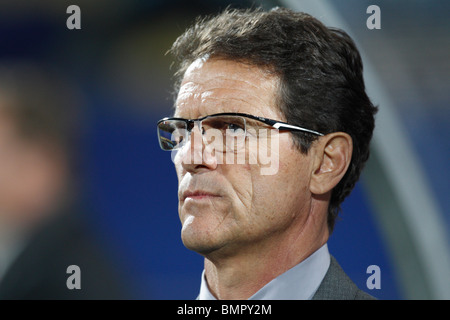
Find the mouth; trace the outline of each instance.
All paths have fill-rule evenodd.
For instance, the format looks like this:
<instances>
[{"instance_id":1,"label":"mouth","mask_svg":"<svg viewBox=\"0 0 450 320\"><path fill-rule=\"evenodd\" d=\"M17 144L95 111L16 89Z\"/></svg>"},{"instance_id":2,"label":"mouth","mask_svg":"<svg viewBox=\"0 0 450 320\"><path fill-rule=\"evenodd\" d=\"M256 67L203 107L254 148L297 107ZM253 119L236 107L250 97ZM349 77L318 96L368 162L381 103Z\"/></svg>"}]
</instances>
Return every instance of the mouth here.
<instances>
[{"instance_id":1,"label":"mouth","mask_svg":"<svg viewBox=\"0 0 450 320\"><path fill-rule=\"evenodd\" d=\"M189 201L189 200L193 201L210 200L215 198L219 198L220 196L216 194L205 191L199 190L195 190L197 191L186 191L182 193L181 201Z\"/></svg>"}]
</instances>

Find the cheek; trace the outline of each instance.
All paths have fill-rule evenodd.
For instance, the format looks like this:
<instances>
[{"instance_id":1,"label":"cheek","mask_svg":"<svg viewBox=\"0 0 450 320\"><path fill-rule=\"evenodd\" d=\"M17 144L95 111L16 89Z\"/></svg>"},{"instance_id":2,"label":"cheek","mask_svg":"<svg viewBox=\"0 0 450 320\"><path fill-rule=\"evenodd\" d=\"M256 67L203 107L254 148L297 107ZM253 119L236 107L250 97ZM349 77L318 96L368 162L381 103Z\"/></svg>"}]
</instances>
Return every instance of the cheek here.
<instances>
[{"instance_id":1,"label":"cheek","mask_svg":"<svg viewBox=\"0 0 450 320\"><path fill-rule=\"evenodd\" d=\"M274 177L263 176L255 179L254 187L253 190L252 207L255 216L262 219L267 219L271 220L273 216L277 215L279 210L281 209L278 203L284 196L285 191L283 190L281 185L279 185L278 180L272 178Z\"/></svg>"},{"instance_id":2,"label":"cheek","mask_svg":"<svg viewBox=\"0 0 450 320\"><path fill-rule=\"evenodd\" d=\"M239 164L234 165L222 165L222 173L231 186L231 196L236 218L244 218L251 210L253 206L254 192L254 166L246 164Z\"/></svg>"},{"instance_id":3,"label":"cheek","mask_svg":"<svg viewBox=\"0 0 450 320\"><path fill-rule=\"evenodd\" d=\"M290 217L297 214L308 202L309 196L309 183L310 179L309 170L309 163L306 158L295 150L291 153L289 149L284 154L280 154L278 172L274 175L255 175L253 186L253 200L256 211L264 213L267 219L275 220L278 219L284 219L284 216Z\"/></svg>"},{"instance_id":4,"label":"cheek","mask_svg":"<svg viewBox=\"0 0 450 320\"><path fill-rule=\"evenodd\" d=\"M236 231L236 238L254 239L264 235L270 225L275 214L276 206L273 206L273 196L276 192L273 185L274 177L265 176L261 176L259 172L261 168L257 165L236 165L233 169L233 175L229 175L228 180L233 184L233 200L232 202L234 231Z\"/></svg>"}]
</instances>

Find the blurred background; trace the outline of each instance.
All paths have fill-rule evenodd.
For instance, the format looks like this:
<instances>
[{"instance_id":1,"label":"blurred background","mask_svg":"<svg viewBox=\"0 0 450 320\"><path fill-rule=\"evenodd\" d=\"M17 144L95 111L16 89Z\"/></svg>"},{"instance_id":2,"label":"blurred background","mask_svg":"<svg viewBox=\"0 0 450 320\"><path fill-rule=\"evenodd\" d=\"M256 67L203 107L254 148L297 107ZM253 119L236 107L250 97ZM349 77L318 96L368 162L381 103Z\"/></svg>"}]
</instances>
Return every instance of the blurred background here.
<instances>
[{"instance_id":1,"label":"blurred background","mask_svg":"<svg viewBox=\"0 0 450 320\"><path fill-rule=\"evenodd\" d=\"M7 188L14 181L29 185L21 175L7 181L6 156L12 153L2 129L15 122L14 117L0 109L0 299L3 287L23 287L25 270L12 275L10 271L20 260L34 271L41 267L51 279L56 263L40 266L43 255L32 254L24 258L21 249L27 247L26 240L15 240L20 236L36 226L43 213L76 202L77 213L100 251L94 251L87 240L73 249L61 245L79 241L81 233L73 232L73 237L55 236L43 242L40 250L55 249L59 244L61 253L73 250L97 271L85 280L82 267L82 283L98 282L102 290L88 297L122 297L102 295L126 284L128 297L140 299L195 299L198 294L203 263L202 257L184 248L180 239L180 224L177 211L177 179L169 155L158 148L155 121L172 113L172 82L171 57L164 54L196 16L215 13L227 7L285 6L312 14L327 25L344 28L355 40L363 55L368 94L380 108L371 157L361 180L343 206L343 211L329 242L330 251L360 288L381 299L450 299L450 189L450 147L450 102L449 85L450 63L450 21L447 16L450 8L449 1L369 1L363 0L323 1L129 0L26 1L22 0L0 0L0 94L0 104L41 103L37 109L42 110L52 104L58 111L48 111L54 122L64 126L47 135L50 125L36 112L25 113L24 118L40 124L43 139L31 139L39 153L23 152L61 169L42 171L55 181L52 185L36 182L36 187L48 201L30 201L28 207L11 204ZM81 8L81 29L68 30L66 8L73 3ZM370 290L366 287L367 267L375 264L381 269L381 288ZM369 30L366 25L368 6L376 4L381 10L381 29ZM49 148L46 137L60 137L66 134L71 143L56 141ZM11 219L7 212L31 213L32 218ZM69 253L65 265L79 263ZM67 275L64 269L62 273L64 291ZM40 167L30 160L29 170ZM38 92L49 92L41 101ZM108 279L123 283L112 286ZM61 189L68 190L64 195L59 194ZM33 198L25 193L23 199Z\"/></svg>"}]
</instances>

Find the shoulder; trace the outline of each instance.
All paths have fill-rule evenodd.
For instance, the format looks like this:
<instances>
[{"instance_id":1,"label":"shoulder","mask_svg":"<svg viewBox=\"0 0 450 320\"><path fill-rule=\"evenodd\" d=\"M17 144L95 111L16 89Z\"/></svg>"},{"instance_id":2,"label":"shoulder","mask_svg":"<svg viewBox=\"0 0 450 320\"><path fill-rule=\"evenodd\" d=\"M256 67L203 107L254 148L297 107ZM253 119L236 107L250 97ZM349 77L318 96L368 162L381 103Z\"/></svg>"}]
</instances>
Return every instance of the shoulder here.
<instances>
[{"instance_id":1,"label":"shoulder","mask_svg":"<svg viewBox=\"0 0 450 320\"><path fill-rule=\"evenodd\" d=\"M374 300L375 298L363 291L359 289L353 281L346 274L333 256L331 256L330 266L321 284L313 297L313 300Z\"/></svg>"}]
</instances>

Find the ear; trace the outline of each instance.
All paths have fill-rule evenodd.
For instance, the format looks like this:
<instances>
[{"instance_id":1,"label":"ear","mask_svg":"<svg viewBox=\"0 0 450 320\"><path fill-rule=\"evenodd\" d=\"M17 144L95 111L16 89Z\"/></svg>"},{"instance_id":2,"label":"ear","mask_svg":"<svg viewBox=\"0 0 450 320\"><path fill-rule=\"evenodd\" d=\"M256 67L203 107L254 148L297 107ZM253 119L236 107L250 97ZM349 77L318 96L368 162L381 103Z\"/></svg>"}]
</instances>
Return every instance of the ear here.
<instances>
[{"instance_id":1,"label":"ear","mask_svg":"<svg viewBox=\"0 0 450 320\"><path fill-rule=\"evenodd\" d=\"M315 159L310 184L310 191L314 194L324 194L332 190L339 182L345 174L347 170L351 160L353 148L352 138L347 133L341 132L335 132L322 137L314 147Z\"/></svg>"}]
</instances>

